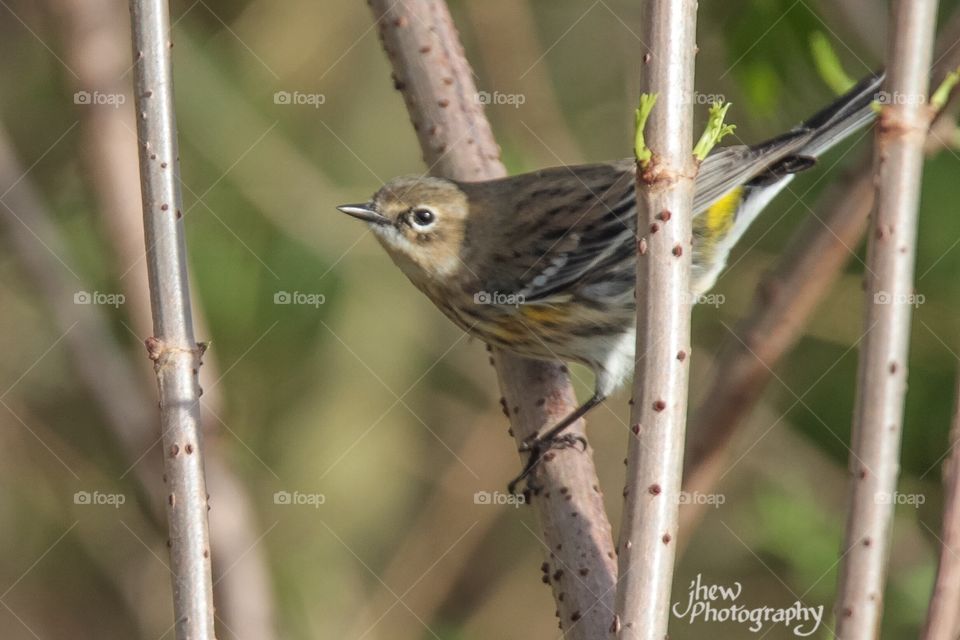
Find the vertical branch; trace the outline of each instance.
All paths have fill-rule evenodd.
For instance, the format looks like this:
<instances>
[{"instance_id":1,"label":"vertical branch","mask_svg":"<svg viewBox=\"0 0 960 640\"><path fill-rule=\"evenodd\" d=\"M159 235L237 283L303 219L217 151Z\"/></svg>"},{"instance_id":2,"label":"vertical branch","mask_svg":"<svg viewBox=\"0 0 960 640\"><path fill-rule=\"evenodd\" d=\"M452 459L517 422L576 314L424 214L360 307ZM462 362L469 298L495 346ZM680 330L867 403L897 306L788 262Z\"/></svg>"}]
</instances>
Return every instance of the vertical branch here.
<instances>
[{"instance_id":1,"label":"vertical branch","mask_svg":"<svg viewBox=\"0 0 960 640\"><path fill-rule=\"evenodd\" d=\"M426 162L434 174L462 180L492 179L505 175L498 148L482 110L470 68L446 6L442 0L371 0L384 48L393 66L395 86L402 92ZM567 638L590 639L606 636L613 613L615 569L611 534L591 457L572 448L551 452L550 458L538 466L538 482L544 490L532 498L541 524L546 552L546 575L553 589L561 626ZM575 399L566 369L561 363L525 359L495 350L493 357L516 443L554 424L574 409ZM584 433L582 419L569 430L573 433Z\"/></svg>"},{"instance_id":2,"label":"vertical branch","mask_svg":"<svg viewBox=\"0 0 960 640\"><path fill-rule=\"evenodd\" d=\"M941 537L941 553L934 589L929 605L926 622L920 640L955 640L960 632L960 377L958 377L958 386L952 426L949 439L951 453L946 462L944 470L945 500Z\"/></svg>"},{"instance_id":3,"label":"vertical branch","mask_svg":"<svg viewBox=\"0 0 960 640\"><path fill-rule=\"evenodd\" d=\"M837 605L837 638L871 640L878 636L885 574L892 526L893 504L891 498L896 488L909 344L917 221L924 143L933 113L926 104L937 4L936 0L894 0L891 6L891 35L887 58L888 70L887 94L877 127L875 164L876 206L869 226L867 259L865 333L859 362L857 395L852 434L850 508L847 522Z\"/></svg>"},{"instance_id":4,"label":"vertical branch","mask_svg":"<svg viewBox=\"0 0 960 640\"><path fill-rule=\"evenodd\" d=\"M691 215L694 179L697 169L692 152L692 105L697 1L693 0L647 0L641 38L646 44L640 90L657 98L649 119L647 142L653 157L638 164L637 183L638 220L637 299L637 356L631 416L632 432L628 453L626 497L619 546L619 587L616 595L618 638L666 638L675 550L686 416L690 345L690 313Z\"/></svg>"},{"instance_id":5,"label":"vertical branch","mask_svg":"<svg viewBox=\"0 0 960 640\"><path fill-rule=\"evenodd\" d=\"M151 314L142 233L143 229L133 102L125 100L115 108L80 105L82 142L79 155L97 203L109 251L117 273L126 273L120 280L133 330L144 333L150 330ZM274 638L275 607L264 548L256 543L259 534L249 494L226 458L227 450L211 439L207 408L213 416L223 415L224 403L219 386L206 393L200 411L206 427L205 472L209 493L216 496L217 509L211 511L209 524L213 566L230 568L216 579L214 594L222 627L242 630L251 637L266 640ZM111 0L46 0L57 17L65 60L82 80L73 89L127 97L130 79L125 76L130 63L129 14L125 7ZM132 463L156 440L156 415L147 398L154 393L140 383L137 395L125 394L124 401L139 406L144 418L136 422L109 421L108 425L116 432ZM154 498L158 522L166 529L162 517L166 496L161 496L160 471L145 465L143 460L134 470ZM123 377L125 387L147 381L146 370L141 377L107 374L103 362L112 356L103 354L86 365L104 371L88 382L118 389L116 378ZM201 371L201 382L220 379L217 360L207 358ZM200 337L206 334L202 311L194 309L195 330ZM116 390L101 399L106 402L119 402ZM150 460L159 469L162 460Z\"/></svg>"},{"instance_id":6,"label":"vertical branch","mask_svg":"<svg viewBox=\"0 0 960 640\"><path fill-rule=\"evenodd\" d=\"M193 336L179 178L179 158L173 101L172 60L168 6L166 0L131 0L134 61L134 94L137 111L138 146L147 262L154 335L146 340L149 356L154 362L158 381L165 475L169 490L167 505L170 535L170 551L177 639L203 640L214 638L214 619L206 492L201 445L198 371L202 353Z\"/></svg>"}]
</instances>

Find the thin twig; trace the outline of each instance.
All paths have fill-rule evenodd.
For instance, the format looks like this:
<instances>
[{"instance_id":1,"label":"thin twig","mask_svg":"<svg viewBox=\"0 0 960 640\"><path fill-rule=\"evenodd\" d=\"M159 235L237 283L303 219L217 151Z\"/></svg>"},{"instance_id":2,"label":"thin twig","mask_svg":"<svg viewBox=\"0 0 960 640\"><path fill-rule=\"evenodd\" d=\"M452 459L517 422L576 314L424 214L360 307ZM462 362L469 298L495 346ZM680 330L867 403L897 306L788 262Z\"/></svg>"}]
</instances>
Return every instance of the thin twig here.
<instances>
[{"instance_id":1,"label":"thin twig","mask_svg":"<svg viewBox=\"0 0 960 640\"><path fill-rule=\"evenodd\" d=\"M124 307L138 336L149 332L151 316L140 207L141 198L137 160L134 106L130 95L129 76L130 54L127 10L112 0L47 0L57 17L66 62L82 79L71 90L114 97L116 107L81 104L76 109L81 118L80 157L97 202L110 256L126 299ZM206 478L211 495L217 496L209 515L214 566L231 568L217 579L215 590L219 618L227 629L243 629L247 635L265 640L275 637L275 610L264 546L256 544L263 530L257 526L248 492L226 459L226 447L208 435L217 432L215 416L224 415L222 387L208 387L201 408L206 431ZM156 415L145 403L149 402L148 372L144 370L138 396L129 399L143 407L148 419L133 423L109 421L108 425L124 444L129 464L137 460L156 439ZM163 507L158 472L138 473L145 465L136 465L137 479L147 481L162 526ZM208 353L201 371L201 381L211 382L221 378L217 360ZM198 335L207 335L202 309L194 314ZM102 355L97 366L106 371L109 356ZM116 402L116 394L107 394L105 401Z\"/></svg>"},{"instance_id":2,"label":"thin twig","mask_svg":"<svg viewBox=\"0 0 960 640\"><path fill-rule=\"evenodd\" d=\"M505 175L498 148L482 110L472 75L445 3L440 0L371 0L385 50L393 65L395 85L402 91L426 161L432 173L463 180L491 179ZM604 637L613 616L614 566L612 540L591 456L569 448L551 453L551 459L539 465L537 480L544 490L533 498L543 532L547 556L545 565L557 604L561 627L567 638L588 639ZM574 408L575 399L566 369L560 363L526 360L504 352L492 352L517 444L542 429L550 427ZM569 431L582 435L584 425L582 420Z\"/></svg>"},{"instance_id":3,"label":"thin twig","mask_svg":"<svg viewBox=\"0 0 960 640\"><path fill-rule=\"evenodd\" d=\"M927 614L927 618L921 636L921 640L955 640L960 632L960 375L958 381L953 420L949 441L951 452L944 467L945 501L941 534L939 538L941 545L941 550L937 575Z\"/></svg>"},{"instance_id":4,"label":"thin twig","mask_svg":"<svg viewBox=\"0 0 960 640\"><path fill-rule=\"evenodd\" d=\"M891 531L906 388L918 212L924 143L933 113L926 103L937 6L936 0L896 0L891 5L890 24L893 31L887 57L888 79L885 89L887 93L877 127L875 161L876 206L869 226L865 306L865 334L861 349L852 436L850 503L841 565L837 608L837 638L871 640L878 636Z\"/></svg>"},{"instance_id":5,"label":"thin twig","mask_svg":"<svg viewBox=\"0 0 960 640\"><path fill-rule=\"evenodd\" d=\"M166 0L131 0L134 64L134 95L136 107L145 239L154 335L147 340L148 355L154 362L158 381L165 475L169 491L167 506L170 534L170 551L177 639L212 640L215 634L207 507L208 499L204 475L201 437L198 371L201 364L202 348L195 343L190 302L179 176L179 158L173 100L172 63L169 14Z\"/></svg>"},{"instance_id":6,"label":"thin twig","mask_svg":"<svg viewBox=\"0 0 960 640\"><path fill-rule=\"evenodd\" d=\"M638 216L637 303L637 356L631 416L632 432L628 453L626 497L618 549L620 578L617 593L617 617L613 625L620 638L659 640L667 636L670 595L675 557L690 358L690 281L692 196L696 167L693 156L692 109L696 20L696 0L652 0L646 2L641 39L646 45L640 91L657 97L647 127L646 143L653 155L648 162L638 164L637 185Z\"/></svg>"}]
</instances>

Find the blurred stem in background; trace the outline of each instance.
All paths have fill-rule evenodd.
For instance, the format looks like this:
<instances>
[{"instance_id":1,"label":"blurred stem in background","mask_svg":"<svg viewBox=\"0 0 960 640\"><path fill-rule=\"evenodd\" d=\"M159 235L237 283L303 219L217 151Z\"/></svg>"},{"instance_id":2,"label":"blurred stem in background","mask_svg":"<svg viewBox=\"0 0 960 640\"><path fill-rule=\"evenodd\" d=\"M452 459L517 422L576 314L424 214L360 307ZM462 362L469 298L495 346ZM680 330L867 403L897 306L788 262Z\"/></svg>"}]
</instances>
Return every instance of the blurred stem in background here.
<instances>
[{"instance_id":1,"label":"blurred stem in background","mask_svg":"<svg viewBox=\"0 0 960 640\"><path fill-rule=\"evenodd\" d=\"M19 161L5 131L0 130L0 192L5 193L3 204L7 215L3 216L6 234L11 241L15 254L52 314L59 331L63 333L77 377L94 399L106 420L108 431L100 436L115 438L131 463L139 457L155 438L156 419L151 400L137 381L143 377L137 375L127 355L116 341L99 307L89 307L87 313L77 316L74 301L76 286L66 276L61 261L70 257L63 239ZM160 461L157 457L149 456L131 469L141 488L141 504L158 531L164 531ZM145 616L137 622L146 633L150 631L146 609L133 608Z\"/></svg>"},{"instance_id":2,"label":"blurred stem in background","mask_svg":"<svg viewBox=\"0 0 960 640\"><path fill-rule=\"evenodd\" d=\"M887 14L880 10L875 0L816 0L816 7L824 13L824 25L832 25L841 21L858 35L858 43L865 47L878 58L883 55L882 47L878 45L879 40L874 36L878 33L886 33L887 23Z\"/></svg>"},{"instance_id":3,"label":"blurred stem in background","mask_svg":"<svg viewBox=\"0 0 960 640\"><path fill-rule=\"evenodd\" d=\"M925 624L920 636L921 640L955 640L960 634L960 372L958 372L958 386L955 397L955 407L952 426L949 437L950 453L944 464L945 503L941 533L937 538L942 546L934 589L930 601Z\"/></svg>"},{"instance_id":4,"label":"blurred stem in background","mask_svg":"<svg viewBox=\"0 0 960 640\"><path fill-rule=\"evenodd\" d=\"M485 511L482 518L475 519L461 536L438 558L435 532L451 528L457 520L457 504L462 498L457 489L463 475L461 461L476 459L490 440L490 420L482 418L468 422L468 435L445 468L434 472L433 491L424 500L415 520L400 537L381 579L387 585L404 584L411 567L428 567L416 581L399 594L405 607L416 612L424 621L433 619L458 582L467 579L474 588L482 593L497 589L496 576L478 576L470 571L470 558L476 554L490 532L507 519L515 517L515 509L508 512ZM359 639L368 637L375 626L401 602L394 591L385 589L379 597L371 597L354 617L356 622L346 637ZM507 477L517 469L511 456L499 456L493 459L493 475ZM420 640L423 636L423 628L391 629L390 640Z\"/></svg>"}]
</instances>

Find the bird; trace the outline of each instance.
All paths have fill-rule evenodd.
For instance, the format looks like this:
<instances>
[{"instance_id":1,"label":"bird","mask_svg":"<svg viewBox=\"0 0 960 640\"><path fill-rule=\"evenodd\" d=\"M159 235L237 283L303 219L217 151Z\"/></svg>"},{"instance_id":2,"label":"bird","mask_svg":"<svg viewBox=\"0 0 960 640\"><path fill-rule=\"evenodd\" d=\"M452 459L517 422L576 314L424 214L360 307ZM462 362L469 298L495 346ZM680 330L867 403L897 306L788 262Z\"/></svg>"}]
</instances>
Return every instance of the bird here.
<instances>
[{"instance_id":1,"label":"bird","mask_svg":"<svg viewBox=\"0 0 960 640\"><path fill-rule=\"evenodd\" d=\"M521 474L510 483L509 491L530 474L547 450L587 442L563 431L615 391L634 370L636 300L646 293L636 290L637 217L635 184L636 160L632 158L611 162L554 167L498 179L470 182L423 175L400 176L388 182L366 202L336 207L342 212L363 221L404 275L462 330L496 348L532 358L576 362L590 367L595 377L593 395L553 426L525 440L520 449L529 453ZM713 287L735 245L763 209L802 171L811 168L822 154L874 120L884 73L869 75L823 109L789 131L759 144L717 147L701 162L694 186L692 229L691 301L696 301Z\"/></svg>"}]
</instances>

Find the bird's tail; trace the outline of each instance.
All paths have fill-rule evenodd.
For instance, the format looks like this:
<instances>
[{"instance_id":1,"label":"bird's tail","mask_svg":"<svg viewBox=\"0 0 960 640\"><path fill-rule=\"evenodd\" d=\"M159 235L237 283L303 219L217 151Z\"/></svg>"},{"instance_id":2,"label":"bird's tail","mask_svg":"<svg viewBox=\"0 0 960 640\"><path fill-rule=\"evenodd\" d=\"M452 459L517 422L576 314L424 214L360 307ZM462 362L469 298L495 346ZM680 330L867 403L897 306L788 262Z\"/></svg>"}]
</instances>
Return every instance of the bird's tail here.
<instances>
[{"instance_id":1,"label":"bird's tail","mask_svg":"<svg viewBox=\"0 0 960 640\"><path fill-rule=\"evenodd\" d=\"M804 122L800 127L813 133L808 143L802 147L798 154L816 157L872 121L877 116L872 104L880 98L879 94L885 75L882 71L863 79L833 103Z\"/></svg>"},{"instance_id":2,"label":"bird's tail","mask_svg":"<svg viewBox=\"0 0 960 640\"><path fill-rule=\"evenodd\" d=\"M760 144L722 148L709 156L701 166L696 185L694 229L694 250L693 289L698 294L710 289L725 264L730 251L753 221L772 199L789 184L794 174L813 166L819 156L872 121L876 115L872 105L876 99L885 75L881 72L865 78L832 103L790 131Z\"/></svg>"},{"instance_id":3,"label":"bird's tail","mask_svg":"<svg viewBox=\"0 0 960 640\"><path fill-rule=\"evenodd\" d=\"M761 160L765 157L771 161L746 184L760 186L770 182L774 182L785 175L799 172L812 166L821 155L871 122L877 116L872 104L879 98L879 92L884 79L884 72L879 72L863 79L829 105L815 114L787 133L770 140L751 147L751 153Z\"/></svg>"}]
</instances>

